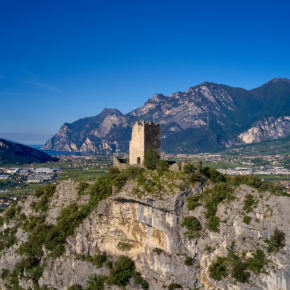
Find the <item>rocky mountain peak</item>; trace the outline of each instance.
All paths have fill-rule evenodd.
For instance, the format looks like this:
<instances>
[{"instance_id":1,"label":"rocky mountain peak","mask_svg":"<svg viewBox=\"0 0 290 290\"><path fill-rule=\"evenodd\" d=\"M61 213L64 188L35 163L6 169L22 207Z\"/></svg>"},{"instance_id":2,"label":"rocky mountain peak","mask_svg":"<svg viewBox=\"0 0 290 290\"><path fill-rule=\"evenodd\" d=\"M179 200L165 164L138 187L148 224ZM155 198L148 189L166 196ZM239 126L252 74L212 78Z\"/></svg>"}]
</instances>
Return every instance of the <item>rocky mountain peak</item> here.
<instances>
[{"instance_id":1,"label":"rocky mountain peak","mask_svg":"<svg viewBox=\"0 0 290 290\"><path fill-rule=\"evenodd\" d=\"M290 84L290 79L286 78L275 78L271 80L267 83L273 84L274 83L286 83Z\"/></svg>"},{"instance_id":2,"label":"rocky mountain peak","mask_svg":"<svg viewBox=\"0 0 290 290\"><path fill-rule=\"evenodd\" d=\"M111 148L109 152L113 152L114 148L126 152L128 148L132 124L137 120L144 119L162 124L162 150L169 152L182 152L190 153L203 151L213 151L225 149L228 144L240 134L253 127L255 123L267 117L272 116L276 118L290 115L290 86L289 79L276 79L258 88L251 90L247 90L209 82L204 82L196 86L190 87L186 92L176 92L166 96L162 94L156 94L140 107L127 114L122 114L118 109L104 109L100 114L93 117L81 119L70 124L66 124L43 148L63 151L68 149L73 151L91 147L90 151L82 150L86 152L91 152L103 154L108 152L106 148ZM89 147L86 140L90 140ZM259 141L264 141L262 136Z\"/></svg>"}]
</instances>

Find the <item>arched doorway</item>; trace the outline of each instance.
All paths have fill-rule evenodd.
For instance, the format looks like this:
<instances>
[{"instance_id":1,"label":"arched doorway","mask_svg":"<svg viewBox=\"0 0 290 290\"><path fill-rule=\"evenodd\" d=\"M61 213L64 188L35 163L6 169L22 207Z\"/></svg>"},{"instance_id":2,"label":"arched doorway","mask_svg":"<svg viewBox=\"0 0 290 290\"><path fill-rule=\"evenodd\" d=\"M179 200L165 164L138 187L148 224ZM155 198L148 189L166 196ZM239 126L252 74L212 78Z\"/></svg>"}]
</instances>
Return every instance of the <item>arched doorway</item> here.
<instances>
[{"instance_id":1,"label":"arched doorway","mask_svg":"<svg viewBox=\"0 0 290 290\"><path fill-rule=\"evenodd\" d=\"M139 157L137 157L137 164L141 164L141 158Z\"/></svg>"}]
</instances>

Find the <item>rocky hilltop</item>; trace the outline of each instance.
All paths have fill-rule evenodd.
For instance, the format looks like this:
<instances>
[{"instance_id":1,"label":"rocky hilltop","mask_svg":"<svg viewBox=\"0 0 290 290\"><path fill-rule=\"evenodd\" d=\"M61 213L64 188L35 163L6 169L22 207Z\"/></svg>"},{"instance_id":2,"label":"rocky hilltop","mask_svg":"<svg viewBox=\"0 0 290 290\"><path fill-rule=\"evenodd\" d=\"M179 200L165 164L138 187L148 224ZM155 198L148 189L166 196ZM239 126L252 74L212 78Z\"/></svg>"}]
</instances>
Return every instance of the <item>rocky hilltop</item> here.
<instances>
[{"instance_id":1,"label":"rocky hilltop","mask_svg":"<svg viewBox=\"0 0 290 290\"><path fill-rule=\"evenodd\" d=\"M289 124L283 127L283 135L280 131L281 126L272 124L281 124L280 119L289 122L290 110L290 79L275 79L258 88L251 90L229 87L229 86L206 82L190 88L185 92L179 92L166 96L157 93L141 107L127 114L123 114L115 109L106 109L96 116L79 120L70 124L65 123L53 138L44 145L43 149L63 151L104 154L107 153L128 151L128 144L130 137L132 124L137 120L143 120L158 122L162 125L162 150L168 152L191 153L203 151L215 151L239 144L245 144L279 138L290 135ZM259 126L264 131L254 129L257 125L266 121L268 125Z\"/></svg>"},{"instance_id":2,"label":"rocky hilltop","mask_svg":"<svg viewBox=\"0 0 290 290\"><path fill-rule=\"evenodd\" d=\"M203 169L187 165L179 173L160 168L156 171L130 168L121 172L116 169L111 169L108 174L91 185L70 180L61 182L56 186L50 185L9 209L1 219L0 242L1 257L0 262L0 289L69 289L140 289L282 289L290 289L290 246L289 217L290 198L276 186L266 184L252 176L228 178L213 170Z\"/></svg>"},{"instance_id":3,"label":"rocky hilltop","mask_svg":"<svg viewBox=\"0 0 290 290\"><path fill-rule=\"evenodd\" d=\"M49 155L43 152L24 145L11 142L0 138L0 164L14 164L37 163L41 163L51 161L56 161L57 159L52 157Z\"/></svg>"}]
</instances>

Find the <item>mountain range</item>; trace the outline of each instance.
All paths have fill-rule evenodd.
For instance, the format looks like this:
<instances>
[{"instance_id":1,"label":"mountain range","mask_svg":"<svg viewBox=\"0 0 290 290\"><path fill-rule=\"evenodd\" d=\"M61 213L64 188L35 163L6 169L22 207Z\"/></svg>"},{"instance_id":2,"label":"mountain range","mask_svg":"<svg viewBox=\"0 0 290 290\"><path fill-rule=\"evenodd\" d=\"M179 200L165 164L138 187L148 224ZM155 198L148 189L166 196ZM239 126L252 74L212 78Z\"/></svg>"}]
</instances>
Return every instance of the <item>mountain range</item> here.
<instances>
[{"instance_id":1,"label":"mountain range","mask_svg":"<svg viewBox=\"0 0 290 290\"><path fill-rule=\"evenodd\" d=\"M121 113L118 109L105 109L98 115L81 119L71 123L65 123L53 137L44 144L43 149L49 150L103 154L118 152L128 152L128 145L131 134L131 127L136 120L143 120L161 123L162 145L162 151L173 153L184 153L213 152L239 145L256 143L290 136L290 79L282 78L276 78L259 87L251 90L207 82L190 88L184 92L177 92L167 96L157 93L142 106L126 114Z\"/></svg>"},{"instance_id":2,"label":"mountain range","mask_svg":"<svg viewBox=\"0 0 290 290\"><path fill-rule=\"evenodd\" d=\"M43 152L21 144L16 143L3 139L0 138L0 164L14 164L37 163L42 163L50 161L56 161L57 159L52 157L49 155Z\"/></svg>"}]
</instances>

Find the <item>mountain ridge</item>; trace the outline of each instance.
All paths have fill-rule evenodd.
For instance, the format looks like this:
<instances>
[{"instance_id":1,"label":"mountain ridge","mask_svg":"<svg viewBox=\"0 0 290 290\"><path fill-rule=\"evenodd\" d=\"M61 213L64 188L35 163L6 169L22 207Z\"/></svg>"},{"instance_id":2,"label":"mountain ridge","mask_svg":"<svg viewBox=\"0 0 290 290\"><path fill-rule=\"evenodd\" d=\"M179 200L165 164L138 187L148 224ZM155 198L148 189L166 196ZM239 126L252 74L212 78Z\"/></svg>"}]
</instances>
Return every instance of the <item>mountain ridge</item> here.
<instances>
[{"instance_id":1,"label":"mountain ridge","mask_svg":"<svg viewBox=\"0 0 290 290\"><path fill-rule=\"evenodd\" d=\"M272 117L276 118L290 116L290 80L276 78L252 90L207 82L189 88L184 92L176 92L166 96L162 94L155 94L141 106L126 114L116 109L105 109L98 115L81 119L69 124L65 123L58 132L44 145L42 149L76 152L103 154L118 152L127 152L131 131L132 124L137 120L143 119L160 123L162 127L162 149L166 152L173 152L192 153L206 151L212 152L224 149L229 144L240 134L248 130L258 121ZM288 128L284 136L290 134Z\"/></svg>"},{"instance_id":2,"label":"mountain ridge","mask_svg":"<svg viewBox=\"0 0 290 290\"><path fill-rule=\"evenodd\" d=\"M5 139L0 138L0 164L13 164L38 163L42 163L50 161L56 161L57 159L52 157L49 155L43 152L25 145L20 144L5 140Z\"/></svg>"}]
</instances>

